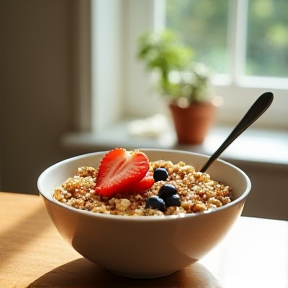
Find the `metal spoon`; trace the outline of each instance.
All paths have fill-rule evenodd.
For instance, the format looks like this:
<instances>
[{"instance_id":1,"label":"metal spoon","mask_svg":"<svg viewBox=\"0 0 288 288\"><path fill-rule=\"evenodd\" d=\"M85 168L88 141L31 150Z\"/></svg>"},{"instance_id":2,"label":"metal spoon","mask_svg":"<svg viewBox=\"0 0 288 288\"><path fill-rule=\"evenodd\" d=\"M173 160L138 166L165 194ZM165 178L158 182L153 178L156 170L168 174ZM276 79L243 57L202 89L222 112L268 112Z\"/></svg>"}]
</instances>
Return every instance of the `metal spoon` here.
<instances>
[{"instance_id":1,"label":"metal spoon","mask_svg":"<svg viewBox=\"0 0 288 288\"><path fill-rule=\"evenodd\" d=\"M214 153L208 160L205 165L204 165L200 171L201 172L205 172L208 168L220 155L239 135L243 132L254 122L266 111L271 104L273 100L274 96L272 92L266 92L259 97L247 112L242 119L223 143Z\"/></svg>"}]
</instances>

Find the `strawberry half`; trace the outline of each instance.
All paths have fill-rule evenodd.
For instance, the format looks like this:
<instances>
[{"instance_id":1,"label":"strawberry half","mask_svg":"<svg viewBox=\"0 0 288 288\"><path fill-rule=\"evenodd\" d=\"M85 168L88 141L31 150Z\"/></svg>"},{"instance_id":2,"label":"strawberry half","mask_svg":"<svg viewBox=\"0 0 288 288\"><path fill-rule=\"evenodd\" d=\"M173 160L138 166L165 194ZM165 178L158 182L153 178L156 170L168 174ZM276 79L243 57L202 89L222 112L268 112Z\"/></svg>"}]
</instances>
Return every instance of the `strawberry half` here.
<instances>
[{"instance_id":1,"label":"strawberry half","mask_svg":"<svg viewBox=\"0 0 288 288\"><path fill-rule=\"evenodd\" d=\"M149 172L149 170L146 174L146 175L141 181L130 186L127 191L129 192L127 193L131 193L135 194L139 193L139 194L143 193L147 190L153 186L154 182L153 172Z\"/></svg>"},{"instance_id":2,"label":"strawberry half","mask_svg":"<svg viewBox=\"0 0 288 288\"><path fill-rule=\"evenodd\" d=\"M149 169L149 160L147 156L142 152L138 151L127 151L123 148L117 148L108 152L103 158L100 164L96 181L95 193L101 196L105 196L110 197L115 194L119 192L123 192L127 191L129 187L133 187L137 183L141 181L146 175Z\"/></svg>"}]
</instances>

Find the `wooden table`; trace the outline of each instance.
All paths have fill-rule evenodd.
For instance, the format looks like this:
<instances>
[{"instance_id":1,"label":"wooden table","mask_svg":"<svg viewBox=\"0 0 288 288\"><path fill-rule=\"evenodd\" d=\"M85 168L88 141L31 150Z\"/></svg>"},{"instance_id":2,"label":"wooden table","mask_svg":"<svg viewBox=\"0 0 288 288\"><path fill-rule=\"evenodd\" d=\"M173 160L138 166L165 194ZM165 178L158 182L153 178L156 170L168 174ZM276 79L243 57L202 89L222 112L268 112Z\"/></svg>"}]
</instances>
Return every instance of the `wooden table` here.
<instances>
[{"instance_id":1,"label":"wooden table","mask_svg":"<svg viewBox=\"0 0 288 288\"><path fill-rule=\"evenodd\" d=\"M241 217L231 232L219 246L203 259L195 264L164 278L145 280L129 279L114 275L83 258L68 245L60 236L47 215L40 196L5 193L0 193L0 288L69 287L160 287L210 287L230 287L234 288L241 287L269 287L284 288L288 287L288 222L255 218Z\"/></svg>"}]
</instances>

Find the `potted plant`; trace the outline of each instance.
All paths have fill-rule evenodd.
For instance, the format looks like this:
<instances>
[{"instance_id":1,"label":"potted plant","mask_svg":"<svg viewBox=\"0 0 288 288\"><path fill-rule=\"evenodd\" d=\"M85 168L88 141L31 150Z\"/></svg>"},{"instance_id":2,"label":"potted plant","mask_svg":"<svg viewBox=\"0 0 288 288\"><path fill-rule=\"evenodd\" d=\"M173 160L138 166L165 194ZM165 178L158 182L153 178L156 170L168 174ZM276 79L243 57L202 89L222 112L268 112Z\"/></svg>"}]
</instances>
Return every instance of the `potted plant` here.
<instances>
[{"instance_id":1,"label":"potted plant","mask_svg":"<svg viewBox=\"0 0 288 288\"><path fill-rule=\"evenodd\" d=\"M210 85L211 71L202 63L192 63L193 50L183 45L171 31L166 30L160 33L146 32L141 35L138 40L138 59L145 62L147 70L158 72L158 87L161 93L168 100L169 106L174 122L177 138L179 143L196 144L202 143L214 119L216 109L210 89Z\"/></svg>"}]
</instances>

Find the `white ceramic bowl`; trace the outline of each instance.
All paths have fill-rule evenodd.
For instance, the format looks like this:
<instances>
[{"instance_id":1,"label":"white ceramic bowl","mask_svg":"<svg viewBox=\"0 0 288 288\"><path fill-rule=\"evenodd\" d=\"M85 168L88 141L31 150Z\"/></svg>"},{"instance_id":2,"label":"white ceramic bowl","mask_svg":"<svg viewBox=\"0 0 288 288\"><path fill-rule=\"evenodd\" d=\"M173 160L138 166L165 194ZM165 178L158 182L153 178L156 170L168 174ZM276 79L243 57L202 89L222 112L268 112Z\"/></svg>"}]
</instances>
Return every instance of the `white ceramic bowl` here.
<instances>
[{"instance_id":1,"label":"white ceramic bowl","mask_svg":"<svg viewBox=\"0 0 288 288\"><path fill-rule=\"evenodd\" d=\"M250 191L251 187L250 181L246 174L238 168L224 161L216 160L207 171L213 180L217 180L225 183L233 188L234 201L209 213L188 214L183 217L167 216L163 217L143 216L120 216L99 214L68 207L53 199L54 189L77 172L77 168L86 165L97 167L105 152L98 152L74 157L55 164L44 171L38 179L38 188L43 198L48 214L61 235L72 247L87 259L119 275L135 278L151 278L165 276L183 268L199 260L219 243L228 232L242 212L246 198ZM189 152L169 150L140 149L149 157L150 161L161 160L170 160L176 163L181 161L192 165L199 170L209 157Z\"/></svg>"}]
</instances>

